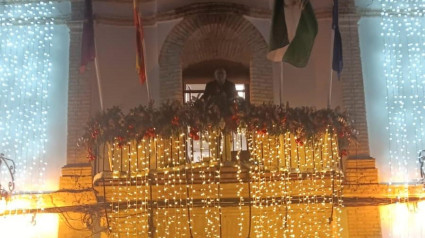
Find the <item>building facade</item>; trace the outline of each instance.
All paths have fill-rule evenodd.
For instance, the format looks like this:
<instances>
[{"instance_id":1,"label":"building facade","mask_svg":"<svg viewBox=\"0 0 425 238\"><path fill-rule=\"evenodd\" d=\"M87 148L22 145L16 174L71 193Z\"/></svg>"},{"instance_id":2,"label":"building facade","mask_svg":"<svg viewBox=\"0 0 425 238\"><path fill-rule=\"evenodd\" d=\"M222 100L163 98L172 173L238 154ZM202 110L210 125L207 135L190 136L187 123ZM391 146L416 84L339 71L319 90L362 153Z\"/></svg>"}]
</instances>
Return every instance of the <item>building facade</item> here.
<instances>
[{"instance_id":1,"label":"building facade","mask_svg":"<svg viewBox=\"0 0 425 238\"><path fill-rule=\"evenodd\" d=\"M52 17L54 24L64 26L69 34L69 45L67 77L67 91L66 140L66 152L57 191L43 194L45 213L60 213L58 237L280 237L288 236L303 237L381 237L391 233L397 219L387 220L386 216L397 217L387 205L402 199L413 204L403 208L417 207L422 195L422 183L394 185L382 178L371 155L366 107L364 61L361 56L359 28L362 18L379 16L382 10L365 7L362 1L346 0L339 3L339 22L343 45L344 68L340 78L331 70L333 41L332 18L333 0L312 0L319 29L308 65L304 68L297 68L285 63L275 63L267 60L273 1L256 0L206 1L184 0L139 0L139 7L143 22L147 83L140 85L136 70L136 31L133 25L133 0L93 0L94 28L96 51L96 60L90 63L84 73L80 73L80 63L85 0L57 1L62 15ZM125 113L138 105L160 104L169 100L184 102L212 79L216 68L225 68L229 79L241 87L241 93L253 104L271 103L296 107L337 108L347 111L357 132L357 142L349 146L349 153L338 162L338 170L318 171L305 164L305 170L291 174L291 161L288 170L275 173L262 167L260 175L242 167L214 165L204 171L193 171L183 167L174 171L152 159L151 155L166 157L168 152L158 149L159 142L154 140L141 144L127 144L129 149L105 144L101 160L89 161L87 150L80 142L88 121L98 113L114 106L119 106ZM189 147L184 140L171 138L162 144L171 148ZM280 148L286 137L275 137L273 142L261 140L263 146ZM326 144L326 153L334 154L333 148ZM136 174L133 177L130 163L135 163ZM268 148L267 153L284 153ZM139 158L147 159L140 168ZM309 152L304 151L301 157L306 159ZM290 145L288 150L293 151L294 145ZM290 136L288 142L296 139Z\"/></svg>"}]
</instances>

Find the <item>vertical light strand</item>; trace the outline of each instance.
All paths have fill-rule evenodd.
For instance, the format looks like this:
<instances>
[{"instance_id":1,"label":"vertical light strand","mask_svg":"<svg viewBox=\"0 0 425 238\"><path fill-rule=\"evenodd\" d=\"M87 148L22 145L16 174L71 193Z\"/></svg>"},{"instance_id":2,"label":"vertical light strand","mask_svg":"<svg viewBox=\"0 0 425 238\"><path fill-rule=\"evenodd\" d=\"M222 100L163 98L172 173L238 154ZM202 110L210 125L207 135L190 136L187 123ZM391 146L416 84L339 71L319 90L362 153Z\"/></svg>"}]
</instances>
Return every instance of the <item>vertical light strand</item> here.
<instances>
[{"instance_id":1,"label":"vertical light strand","mask_svg":"<svg viewBox=\"0 0 425 238\"><path fill-rule=\"evenodd\" d=\"M244 224L244 214L243 210L244 198L242 192L243 194L244 186L244 182L241 176L242 172L242 166L240 156L242 149L242 144L241 142L242 138L246 138L245 135L245 129L246 128L242 129L239 128L233 139L235 143L234 150L237 151L236 154L236 165L235 163L236 173L237 184L236 187L236 197L240 199L239 200L238 206L239 216L235 219L237 219L238 229L238 237L242 237L243 236Z\"/></svg>"}]
</instances>

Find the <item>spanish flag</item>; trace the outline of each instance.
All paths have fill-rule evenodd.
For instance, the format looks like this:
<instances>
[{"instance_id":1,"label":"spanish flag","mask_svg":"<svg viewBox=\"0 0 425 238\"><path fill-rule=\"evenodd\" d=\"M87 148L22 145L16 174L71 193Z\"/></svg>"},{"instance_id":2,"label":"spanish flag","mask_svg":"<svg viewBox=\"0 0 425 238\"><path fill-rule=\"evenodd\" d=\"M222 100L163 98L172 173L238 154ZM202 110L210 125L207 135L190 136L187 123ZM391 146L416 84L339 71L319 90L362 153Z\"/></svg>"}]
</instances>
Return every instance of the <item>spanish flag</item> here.
<instances>
[{"instance_id":1,"label":"spanish flag","mask_svg":"<svg viewBox=\"0 0 425 238\"><path fill-rule=\"evenodd\" d=\"M283 61L298 67L304 67L307 65L314 43L314 41L318 31L318 24L311 4L309 0L275 0L271 27L269 53L266 55L268 59L275 62L279 62Z\"/></svg>"},{"instance_id":2,"label":"spanish flag","mask_svg":"<svg viewBox=\"0 0 425 238\"><path fill-rule=\"evenodd\" d=\"M136 52L136 68L139 78L140 83L143 84L147 81L145 63L144 54L145 48L143 30L143 26L141 22L141 18L139 14L138 4L138 0L133 0L134 10L134 24L136 28L136 43L137 47Z\"/></svg>"}]
</instances>

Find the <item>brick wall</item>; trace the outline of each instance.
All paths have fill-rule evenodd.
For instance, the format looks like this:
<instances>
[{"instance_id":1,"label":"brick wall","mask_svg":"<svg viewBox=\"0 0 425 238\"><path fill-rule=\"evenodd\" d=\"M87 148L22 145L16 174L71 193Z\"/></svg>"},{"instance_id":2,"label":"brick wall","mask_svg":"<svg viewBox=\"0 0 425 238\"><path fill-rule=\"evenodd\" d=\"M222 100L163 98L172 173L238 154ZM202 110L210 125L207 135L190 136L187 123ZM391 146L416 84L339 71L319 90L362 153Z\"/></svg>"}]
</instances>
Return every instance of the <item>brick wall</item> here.
<instances>
[{"instance_id":1,"label":"brick wall","mask_svg":"<svg viewBox=\"0 0 425 238\"><path fill-rule=\"evenodd\" d=\"M271 62L266 59L267 45L264 39L255 27L241 15L227 13L229 14L203 14L188 16L171 31L163 45L161 51L159 58L160 72L160 95L162 100L171 99L182 100L182 67L186 66L206 60L219 59L224 59L235 60L236 62L248 64L250 68L250 94L251 102L258 103L273 100L272 89L273 87ZM216 40L196 36L209 35L214 33L221 33L216 36ZM224 44L228 40L239 47L231 47L232 44L228 45ZM200 55L194 57L195 53Z\"/></svg>"},{"instance_id":2,"label":"brick wall","mask_svg":"<svg viewBox=\"0 0 425 238\"><path fill-rule=\"evenodd\" d=\"M378 206L365 206L363 207L350 207L344 208L347 214L348 236L350 238L375 238L382 237L381 228L379 208Z\"/></svg>"},{"instance_id":3,"label":"brick wall","mask_svg":"<svg viewBox=\"0 0 425 238\"><path fill-rule=\"evenodd\" d=\"M371 158L367 159L347 159L345 166L345 182L348 184L378 184L378 172L375 166L375 160Z\"/></svg>"},{"instance_id":4,"label":"brick wall","mask_svg":"<svg viewBox=\"0 0 425 238\"><path fill-rule=\"evenodd\" d=\"M348 1L340 1L340 28L343 45L343 50L344 68L342 74L343 96L343 102L345 109L349 112L351 120L354 120L354 125L359 134L357 135L358 143L350 148L350 157L369 157L369 147L367 125L366 117L365 98L360 51L358 29L358 22L360 18L356 13L356 10L354 4L354 0Z\"/></svg>"},{"instance_id":5,"label":"brick wall","mask_svg":"<svg viewBox=\"0 0 425 238\"><path fill-rule=\"evenodd\" d=\"M61 171L62 175L59 180L59 188L62 190L83 190L92 188L93 177L92 174L92 168L88 166L84 166L84 164L69 164L65 166L64 166Z\"/></svg>"},{"instance_id":6,"label":"brick wall","mask_svg":"<svg viewBox=\"0 0 425 238\"><path fill-rule=\"evenodd\" d=\"M86 73L82 74L79 73L81 49L82 25L84 5L84 1L71 1L72 13L71 20L67 23L70 30L70 57L68 91L68 111L67 160L67 164L82 163L87 163L85 148L79 147L77 145L78 140L83 134L85 126L90 117L92 100L92 82L91 78L93 69L89 69Z\"/></svg>"},{"instance_id":7,"label":"brick wall","mask_svg":"<svg viewBox=\"0 0 425 238\"><path fill-rule=\"evenodd\" d=\"M230 61L239 62L245 65L249 65L251 54L250 50L246 48L246 43L241 41L239 33L233 30L223 26L222 24L212 24L210 25L204 25L198 28L195 32L191 33L190 37L188 38L181 55L182 68L184 69L191 65L209 60L213 58L226 59ZM225 22L225 17L220 21Z\"/></svg>"}]
</instances>

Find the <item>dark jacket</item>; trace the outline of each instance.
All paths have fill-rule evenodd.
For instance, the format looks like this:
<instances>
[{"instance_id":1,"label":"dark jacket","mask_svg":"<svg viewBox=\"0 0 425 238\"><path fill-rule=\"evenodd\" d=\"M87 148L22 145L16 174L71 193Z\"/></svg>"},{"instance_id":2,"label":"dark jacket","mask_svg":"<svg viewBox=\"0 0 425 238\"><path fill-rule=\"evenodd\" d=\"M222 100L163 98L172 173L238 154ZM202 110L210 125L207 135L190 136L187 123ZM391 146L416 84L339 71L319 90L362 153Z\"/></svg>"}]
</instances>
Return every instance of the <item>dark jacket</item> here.
<instances>
[{"instance_id":1,"label":"dark jacket","mask_svg":"<svg viewBox=\"0 0 425 238\"><path fill-rule=\"evenodd\" d=\"M205 94L201 97L207 100L213 96L223 96L229 100L234 100L237 96L237 92L235 86L235 84L227 80L221 85L215 80L208 83L207 84L204 93Z\"/></svg>"}]
</instances>

